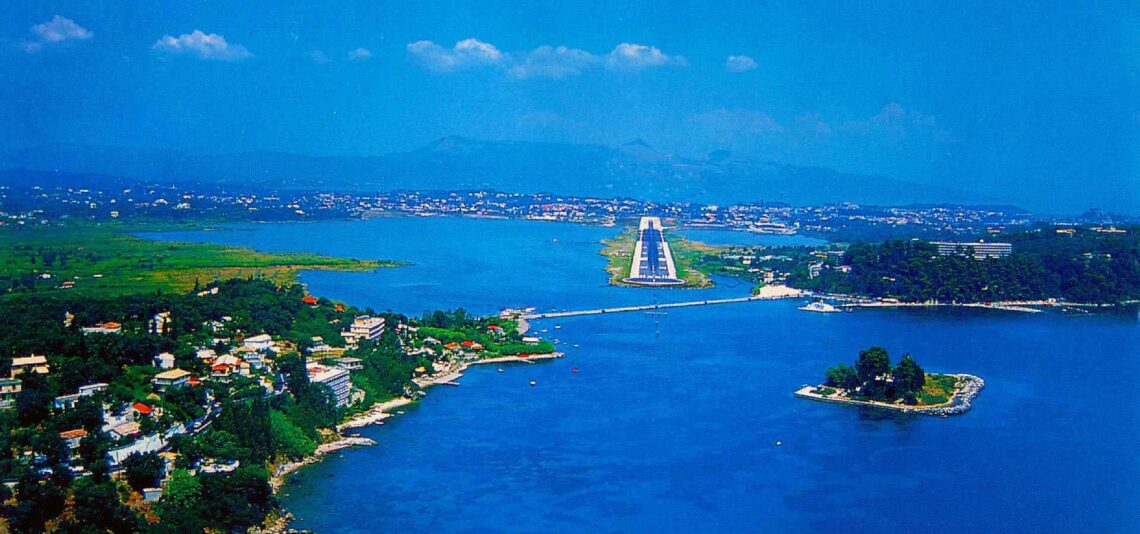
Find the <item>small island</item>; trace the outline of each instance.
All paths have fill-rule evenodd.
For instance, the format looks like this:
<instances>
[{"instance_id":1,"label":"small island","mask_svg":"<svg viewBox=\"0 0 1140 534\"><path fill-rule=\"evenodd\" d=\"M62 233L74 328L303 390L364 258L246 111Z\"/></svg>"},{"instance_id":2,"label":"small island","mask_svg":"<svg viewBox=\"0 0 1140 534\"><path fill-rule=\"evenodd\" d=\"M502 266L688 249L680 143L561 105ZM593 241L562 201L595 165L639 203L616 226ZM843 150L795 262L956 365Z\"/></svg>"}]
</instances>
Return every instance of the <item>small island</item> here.
<instances>
[{"instance_id":1,"label":"small island","mask_svg":"<svg viewBox=\"0 0 1140 534\"><path fill-rule=\"evenodd\" d=\"M843 363L827 370L825 383L818 386L805 386L794 393L798 397L821 401L866 406L927 415L952 415L964 413L970 409L972 400L984 386L984 381L977 376L966 374L939 374L927 373L908 353L892 368L887 351L881 347L872 347L861 352L853 367Z\"/></svg>"}]
</instances>

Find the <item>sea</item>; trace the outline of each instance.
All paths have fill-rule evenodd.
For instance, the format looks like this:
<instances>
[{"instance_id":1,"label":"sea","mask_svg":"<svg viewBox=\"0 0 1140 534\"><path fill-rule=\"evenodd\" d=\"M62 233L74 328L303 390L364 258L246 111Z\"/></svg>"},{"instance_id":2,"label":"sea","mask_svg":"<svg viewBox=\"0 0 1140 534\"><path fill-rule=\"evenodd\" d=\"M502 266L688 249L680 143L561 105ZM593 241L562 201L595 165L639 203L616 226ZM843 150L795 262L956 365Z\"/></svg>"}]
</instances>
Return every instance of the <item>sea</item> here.
<instances>
[{"instance_id":1,"label":"sea","mask_svg":"<svg viewBox=\"0 0 1140 534\"><path fill-rule=\"evenodd\" d=\"M543 363L472 367L455 387L435 386L422 401L382 424L358 430L378 445L340 451L292 476L278 497L295 518L291 527L333 533L376 532L1139 532L1140 515L1140 328L1135 309L1097 314L1029 313L972 309L878 309L829 314L799 311L803 299L671 308L665 313L621 313L534 321L531 330L558 343L566 358ZM428 310L457 308L488 315L507 307L568 310L746 296L750 285L726 278L707 290L609 287L601 242L621 229L548 222L423 217L313 223L243 224L212 230L146 234L153 239L231 244L272 252L302 252L406 262L406 266L367 272L306 271L300 277L312 293L366 307L417 316ZM879 345L895 360L908 353L929 371L978 374L987 384L969 413L949 418L897 414L797 399L792 393L804 384L819 384L827 367L855 359L859 350ZM800 236L765 236L717 230L686 231L687 236L713 244L819 245Z\"/></svg>"}]
</instances>

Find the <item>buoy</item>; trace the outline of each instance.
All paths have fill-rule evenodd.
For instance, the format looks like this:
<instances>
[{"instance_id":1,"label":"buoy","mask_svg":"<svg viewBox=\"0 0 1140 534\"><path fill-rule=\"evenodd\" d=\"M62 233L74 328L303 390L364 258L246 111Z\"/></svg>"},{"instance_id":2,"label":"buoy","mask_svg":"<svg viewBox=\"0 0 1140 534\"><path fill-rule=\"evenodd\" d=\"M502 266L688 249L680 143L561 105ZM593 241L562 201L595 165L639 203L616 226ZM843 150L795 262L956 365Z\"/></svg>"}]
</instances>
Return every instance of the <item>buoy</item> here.
<instances>
[{"instance_id":1,"label":"buoy","mask_svg":"<svg viewBox=\"0 0 1140 534\"><path fill-rule=\"evenodd\" d=\"M579 372L578 368L572 368L571 372L574 374L577 374Z\"/></svg>"}]
</instances>

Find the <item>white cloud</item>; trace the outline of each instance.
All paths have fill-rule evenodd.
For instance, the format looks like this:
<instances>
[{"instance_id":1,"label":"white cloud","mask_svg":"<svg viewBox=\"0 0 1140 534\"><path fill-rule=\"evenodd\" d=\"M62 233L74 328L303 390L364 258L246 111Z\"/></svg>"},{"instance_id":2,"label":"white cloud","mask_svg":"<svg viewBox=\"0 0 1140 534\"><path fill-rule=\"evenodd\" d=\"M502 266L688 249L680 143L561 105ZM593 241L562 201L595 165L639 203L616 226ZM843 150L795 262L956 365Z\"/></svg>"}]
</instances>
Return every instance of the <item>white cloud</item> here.
<instances>
[{"instance_id":1,"label":"white cloud","mask_svg":"<svg viewBox=\"0 0 1140 534\"><path fill-rule=\"evenodd\" d=\"M509 68L508 73L513 77L521 79L540 77L561 78L577 75L601 62L600 58L584 50L560 46L556 47L542 46L526 54Z\"/></svg>"},{"instance_id":2,"label":"white cloud","mask_svg":"<svg viewBox=\"0 0 1140 534\"><path fill-rule=\"evenodd\" d=\"M360 62L369 60L372 56L371 50L363 48L357 48L348 52L347 57L349 61Z\"/></svg>"},{"instance_id":3,"label":"white cloud","mask_svg":"<svg viewBox=\"0 0 1140 534\"><path fill-rule=\"evenodd\" d=\"M628 43L620 43L606 57L605 63L606 67L612 70L637 71L649 68L673 65L682 66L687 65L687 61L681 56L672 56L664 53L658 48L642 44Z\"/></svg>"},{"instance_id":4,"label":"white cloud","mask_svg":"<svg viewBox=\"0 0 1140 534\"><path fill-rule=\"evenodd\" d=\"M756 69L759 65L752 57L744 55L729 55L726 61L725 67L729 72L740 73Z\"/></svg>"},{"instance_id":5,"label":"white cloud","mask_svg":"<svg viewBox=\"0 0 1140 534\"><path fill-rule=\"evenodd\" d=\"M413 59L428 69L437 72L449 72L479 66L496 65L502 61L504 55L494 45L472 38L457 42L452 48L443 47L431 41L424 40L411 43L407 45L407 50Z\"/></svg>"},{"instance_id":6,"label":"white cloud","mask_svg":"<svg viewBox=\"0 0 1140 534\"><path fill-rule=\"evenodd\" d=\"M613 70L633 72L655 67L668 66L685 66L688 62L681 56L669 55L654 47L640 44L621 43L606 55L597 55L585 50L563 46L541 46L530 51L506 54L492 44L474 39L465 39L448 48L427 40L416 41L408 44L407 49L411 58L426 69L439 73L447 73L478 67L493 67L499 69L507 75L517 79L548 78L559 79L577 75L600 66Z\"/></svg>"},{"instance_id":7,"label":"white cloud","mask_svg":"<svg viewBox=\"0 0 1140 534\"><path fill-rule=\"evenodd\" d=\"M56 14L50 21L34 25L29 28L34 37L30 40L23 41L22 46L27 52L32 53L39 51L47 44L61 43L74 40L85 40L91 38L93 33L79 25L72 20Z\"/></svg>"},{"instance_id":8,"label":"white cloud","mask_svg":"<svg viewBox=\"0 0 1140 534\"><path fill-rule=\"evenodd\" d=\"M160 53L169 55L190 56L205 60L230 61L237 61L252 57L251 53L241 45L228 43L223 36L216 34L207 34L199 30L194 30L193 32L175 37L167 35L155 42L152 48Z\"/></svg>"}]
</instances>

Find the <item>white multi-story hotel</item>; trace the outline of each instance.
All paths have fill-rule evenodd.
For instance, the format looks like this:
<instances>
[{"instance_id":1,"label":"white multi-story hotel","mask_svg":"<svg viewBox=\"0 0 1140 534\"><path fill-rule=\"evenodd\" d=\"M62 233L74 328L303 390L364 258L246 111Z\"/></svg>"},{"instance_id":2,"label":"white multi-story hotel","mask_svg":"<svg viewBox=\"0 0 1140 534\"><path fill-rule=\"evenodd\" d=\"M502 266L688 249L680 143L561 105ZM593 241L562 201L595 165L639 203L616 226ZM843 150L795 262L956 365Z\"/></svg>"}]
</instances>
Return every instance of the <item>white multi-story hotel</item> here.
<instances>
[{"instance_id":1,"label":"white multi-story hotel","mask_svg":"<svg viewBox=\"0 0 1140 534\"><path fill-rule=\"evenodd\" d=\"M347 406L349 402L351 388L349 371L339 367L327 367L313 363L307 366L308 371L311 383L327 385L332 390L338 407Z\"/></svg>"},{"instance_id":2,"label":"white multi-story hotel","mask_svg":"<svg viewBox=\"0 0 1140 534\"><path fill-rule=\"evenodd\" d=\"M385 329L385 319L380 317L372 317L367 315L363 315L355 318L354 322L349 327L342 335L348 345L354 346L363 340L375 340L382 336Z\"/></svg>"}]
</instances>

